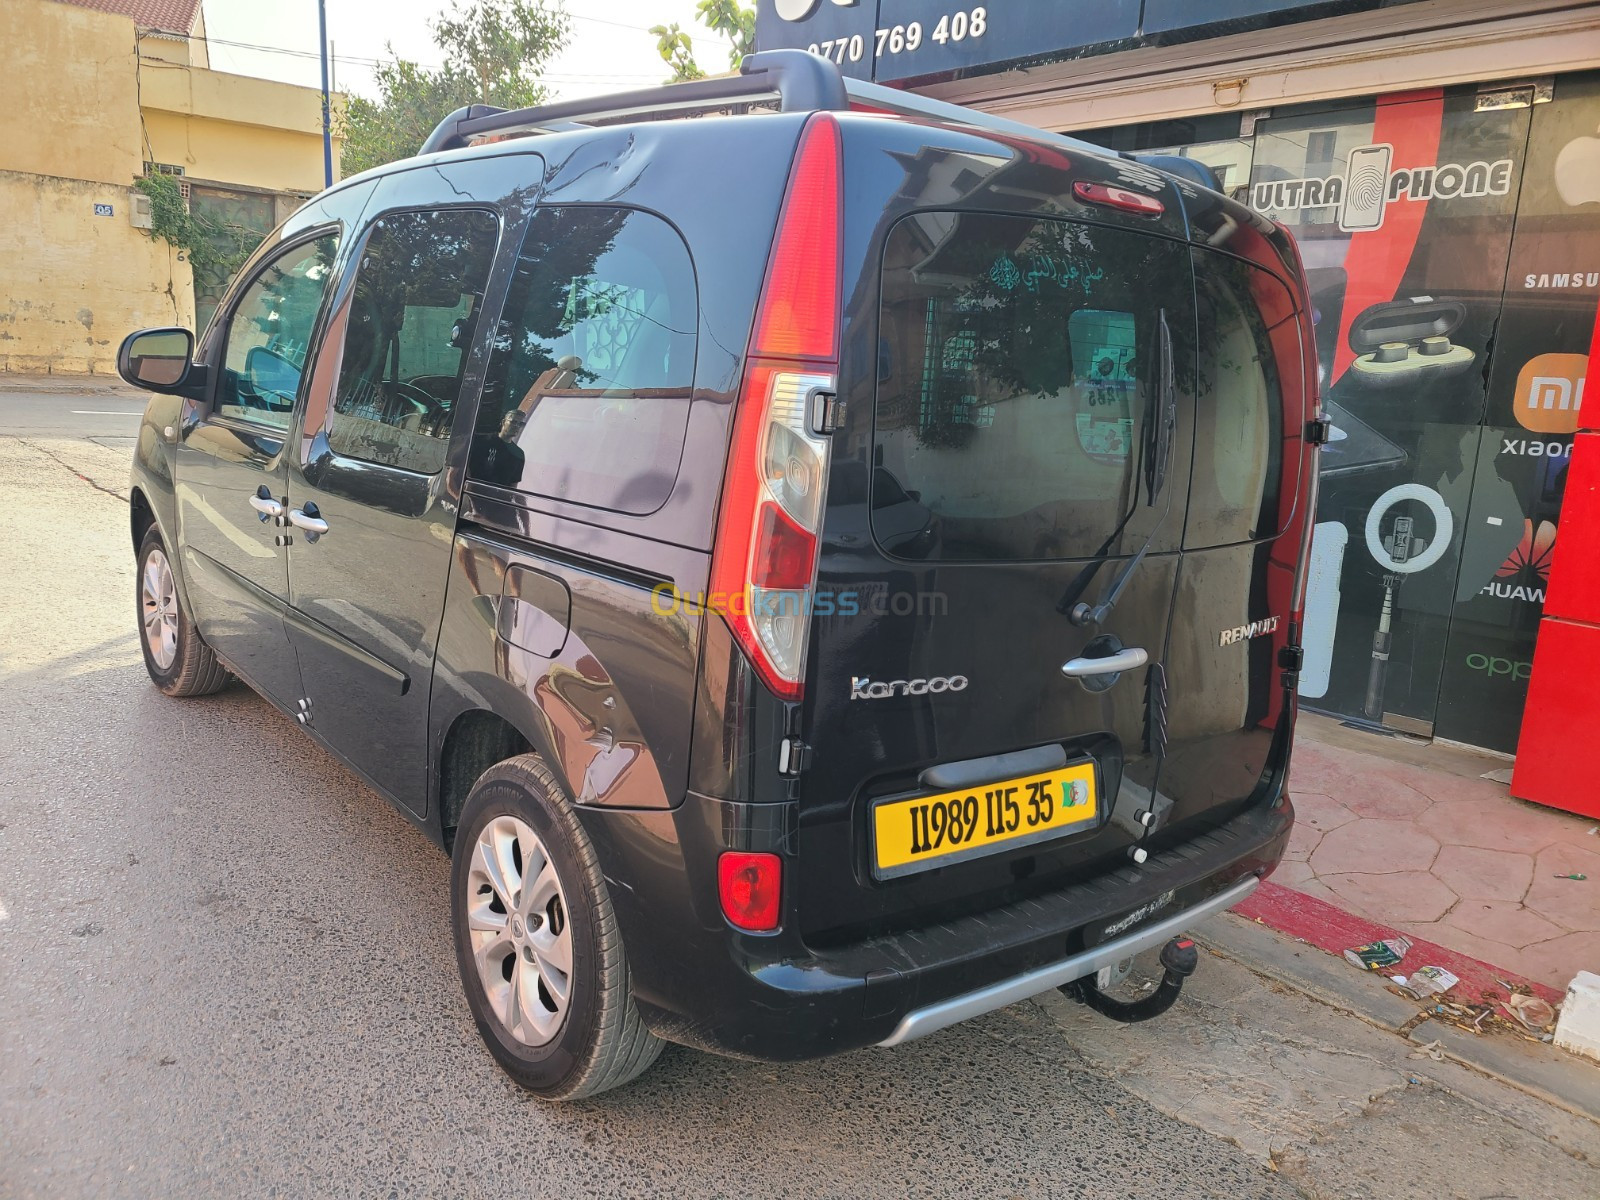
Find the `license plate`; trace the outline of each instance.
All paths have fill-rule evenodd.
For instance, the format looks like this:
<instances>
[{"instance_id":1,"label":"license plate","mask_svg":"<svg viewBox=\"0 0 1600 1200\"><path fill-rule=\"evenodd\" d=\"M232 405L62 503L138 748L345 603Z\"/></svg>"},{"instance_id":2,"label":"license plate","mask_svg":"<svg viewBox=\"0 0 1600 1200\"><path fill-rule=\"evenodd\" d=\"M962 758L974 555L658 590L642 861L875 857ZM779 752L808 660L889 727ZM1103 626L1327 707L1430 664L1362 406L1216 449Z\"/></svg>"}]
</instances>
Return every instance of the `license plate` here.
<instances>
[{"instance_id":1,"label":"license plate","mask_svg":"<svg viewBox=\"0 0 1600 1200\"><path fill-rule=\"evenodd\" d=\"M879 801L871 810L875 876L889 878L1047 840L1093 825L1098 813L1095 765L1082 761L1057 770L937 795Z\"/></svg>"}]
</instances>

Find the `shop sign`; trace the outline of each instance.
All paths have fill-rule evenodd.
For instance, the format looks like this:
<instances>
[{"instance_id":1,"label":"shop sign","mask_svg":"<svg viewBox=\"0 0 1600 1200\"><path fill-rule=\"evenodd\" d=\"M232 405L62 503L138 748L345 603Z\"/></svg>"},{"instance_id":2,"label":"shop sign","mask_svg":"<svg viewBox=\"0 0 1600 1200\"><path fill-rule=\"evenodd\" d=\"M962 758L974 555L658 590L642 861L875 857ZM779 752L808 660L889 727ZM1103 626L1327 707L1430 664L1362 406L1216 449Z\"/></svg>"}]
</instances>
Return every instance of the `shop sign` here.
<instances>
[{"instance_id":1,"label":"shop sign","mask_svg":"<svg viewBox=\"0 0 1600 1200\"><path fill-rule=\"evenodd\" d=\"M847 76L883 82L932 78L963 72L998 70L1011 63L1074 57L1112 47L1119 49L1228 34L1308 17L1324 0L995 0L982 4L951 0L763 0L757 5L756 48L799 48L830 58ZM1393 0L1344 0L1347 10L1377 10Z\"/></svg>"},{"instance_id":2,"label":"shop sign","mask_svg":"<svg viewBox=\"0 0 1600 1200\"><path fill-rule=\"evenodd\" d=\"M1511 190L1515 164L1510 157L1492 161L1446 162L1435 165L1390 168L1395 149L1389 144L1372 144L1351 151L1346 172L1321 176L1258 182L1251 189L1251 206L1263 212L1337 206L1337 226L1346 233L1381 229L1388 205L1401 201L1422 201L1507 195Z\"/></svg>"}]
</instances>

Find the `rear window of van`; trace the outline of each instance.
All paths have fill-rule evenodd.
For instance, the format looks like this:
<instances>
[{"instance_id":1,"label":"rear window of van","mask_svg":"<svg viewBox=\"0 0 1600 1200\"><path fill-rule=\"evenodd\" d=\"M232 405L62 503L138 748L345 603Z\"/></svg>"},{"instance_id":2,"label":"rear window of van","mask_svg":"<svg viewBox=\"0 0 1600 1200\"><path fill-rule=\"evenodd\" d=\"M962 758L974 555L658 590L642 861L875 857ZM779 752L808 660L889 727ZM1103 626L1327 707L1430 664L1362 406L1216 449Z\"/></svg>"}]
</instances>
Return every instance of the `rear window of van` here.
<instances>
[{"instance_id":1,"label":"rear window of van","mask_svg":"<svg viewBox=\"0 0 1600 1200\"><path fill-rule=\"evenodd\" d=\"M983 213L923 212L900 220L887 239L882 280L879 383L875 421L874 467L897 486L874 488L873 529L883 549L900 557L953 560L1043 560L1093 557L1141 497L1142 451L1154 415L1163 318L1170 332L1181 393L1190 394L1193 355L1193 288L1186 247L1138 233L1058 220ZM1125 546L1154 528L1153 551L1174 549L1181 541L1187 483L1186 440L1179 440L1166 487L1175 491L1170 510L1142 509L1127 524ZM881 493L922 508L914 521L876 501Z\"/></svg>"}]
</instances>

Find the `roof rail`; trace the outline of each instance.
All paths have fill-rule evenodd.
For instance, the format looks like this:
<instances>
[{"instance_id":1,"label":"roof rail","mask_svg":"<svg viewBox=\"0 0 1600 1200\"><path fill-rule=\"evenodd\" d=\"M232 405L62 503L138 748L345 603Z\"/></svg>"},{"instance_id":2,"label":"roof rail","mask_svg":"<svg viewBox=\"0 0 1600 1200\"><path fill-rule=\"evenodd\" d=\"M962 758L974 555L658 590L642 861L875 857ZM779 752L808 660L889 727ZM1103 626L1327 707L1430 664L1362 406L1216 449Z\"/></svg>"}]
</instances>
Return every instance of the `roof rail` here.
<instances>
[{"instance_id":1,"label":"roof rail","mask_svg":"<svg viewBox=\"0 0 1600 1200\"><path fill-rule=\"evenodd\" d=\"M418 152L424 154L463 147L475 138L496 135L554 132L634 117L713 110L730 104L775 103L784 112L870 110L961 125L1070 150L1131 160L1221 190L1204 165L1170 156L1125 154L1006 118L878 84L844 77L830 60L798 49L775 49L744 56L736 74L509 111L478 104L460 109L441 121Z\"/></svg>"},{"instance_id":2,"label":"roof rail","mask_svg":"<svg viewBox=\"0 0 1600 1200\"><path fill-rule=\"evenodd\" d=\"M419 150L419 154L426 154L441 150L461 147L468 144L467 140L459 134L459 127L465 123L506 111L490 105L474 104L457 109L438 124Z\"/></svg>"},{"instance_id":3,"label":"roof rail","mask_svg":"<svg viewBox=\"0 0 1600 1200\"><path fill-rule=\"evenodd\" d=\"M1097 145L1010 119L898 89L854 79L844 79L844 86L854 107L886 112L897 115L926 118L977 128L1011 137L1018 137L1079 151L1089 151L1102 156L1121 157L1118 153Z\"/></svg>"},{"instance_id":4,"label":"roof rail","mask_svg":"<svg viewBox=\"0 0 1600 1200\"><path fill-rule=\"evenodd\" d=\"M808 52L788 49L762 52L744 57L739 75L711 78L510 111L476 105L458 110L440 122L418 152L424 154L467 146L473 138L497 134L553 132L585 124L639 116L713 109L732 103L776 102L782 111L844 110L851 107L842 78L834 65Z\"/></svg>"}]
</instances>

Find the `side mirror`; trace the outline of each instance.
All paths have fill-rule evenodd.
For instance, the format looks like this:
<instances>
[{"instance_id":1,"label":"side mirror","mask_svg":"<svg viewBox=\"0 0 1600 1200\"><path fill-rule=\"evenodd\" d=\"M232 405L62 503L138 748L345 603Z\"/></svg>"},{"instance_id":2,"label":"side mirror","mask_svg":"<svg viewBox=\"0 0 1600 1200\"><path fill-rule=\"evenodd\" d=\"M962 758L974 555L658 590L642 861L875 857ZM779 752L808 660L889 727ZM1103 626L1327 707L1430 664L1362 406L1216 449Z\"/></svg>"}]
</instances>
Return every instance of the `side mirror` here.
<instances>
[{"instance_id":1,"label":"side mirror","mask_svg":"<svg viewBox=\"0 0 1600 1200\"><path fill-rule=\"evenodd\" d=\"M137 331L123 341L118 353L117 370L122 379L134 386L158 392L176 392L187 382L193 368L194 335L187 328L170 327Z\"/></svg>"}]
</instances>

